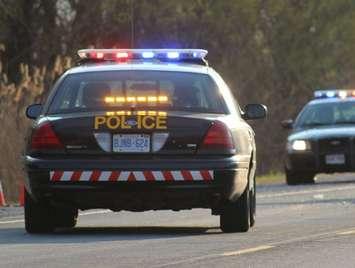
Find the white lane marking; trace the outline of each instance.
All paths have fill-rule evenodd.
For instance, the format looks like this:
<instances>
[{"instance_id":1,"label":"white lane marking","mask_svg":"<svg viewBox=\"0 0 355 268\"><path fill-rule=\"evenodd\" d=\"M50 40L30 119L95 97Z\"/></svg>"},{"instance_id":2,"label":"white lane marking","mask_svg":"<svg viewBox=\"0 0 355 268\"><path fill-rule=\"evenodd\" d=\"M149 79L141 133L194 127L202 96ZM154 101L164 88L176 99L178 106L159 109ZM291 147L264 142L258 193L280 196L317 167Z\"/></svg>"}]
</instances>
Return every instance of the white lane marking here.
<instances>
[{"instance_id":1,"label":"white lane marking","mask_svg":"<svg viewBox=\"0 0 355 268\"><path fill-rule=\"evenodd\" d=\"M11 220L9 221L4 221L0 222L0 224L5 224L18 223L22 223L25 221L23 220Z\"/></svg>"},{"instance_id":2,"label":"white lane marking","mask_svg":"<svg viewBox=\"0 0 355 268\"><path fill-rule=\"evenodd\" d=\"M226 257L233 256L235 256L249 253L253 253L259 251L270 249L274 248L276 246L268 245L263 245L252 248L244 249L236 251L226 252L225 252L219 255Z\"/></svg>"},{"instance_id":3,"label":"white lane marking","mask_svg":"<svg viewBox=\"0 0 355 268\"><path fill-rule=\"evenodd\" d=\"M329 236L336 235L355 234L355 230L353 226L352 228L327 232L316 234L300 237L290 239L281 241L274 242L269 244L257 246L255 247L243 249L235 251L226 252L206 255L194 257L182 260L163 264L154 267L164 267L183 264L186 263L192 263L196 261L202 261L204 260L225 257L231 257L261 251L279 247L280 246L290 244L296 242L306 241L317 238L324 238Z\"/></svg>"},{"instance_id":4,"label":"white lane marking","mask_svg":"<svg viewBox=\"0 0 355 268\"><path fill-rule=\"evenodd\" d=\"M355 186L343 186L345 187L340 187L324 189L307 190L301 191L288 192L272 194L260 194L256 196L259 198L266 198L281 197L288 196L303 195L307 194L324 193L328 192L337 191L354 190L355 188Z\"/></svg>"},{"instance_id":5,"label":"white lane marking","mask_svg":"<svg viewBox=\"0 0 355 268\"><path fill-rule=\"evenodd\" d=\"M350 235L355 234L355 230L348 230L350 231L346 231L338 232L337 235Z\"/></svg>"},{"instance_id":6,"label":"white lane marking","mask_svg":"<svg viewBox=\"0 0 355 268\"><path fill-rule=\"evenodd\" d=\"M259 246L251 248L244 249L236 251L226 252L214 254L210 254L191 258L173 262L167 263L161 265L153 266L156 267L162 267L173 266L182 264L187 263L192 263L196 261L202 261L207 259L211 259L225 257L229 257L233 256L246 254L269 249L276 247L275 246L267 245L261 245L263 246Z\"/></svg>"},{"instance_id":7,"label":"white lane marking","mask_svg":"<svg viewBox=\"0 0 355 268\"><path fill-rule=\"evenodd\" d=\"M98 214L103 214L108 213L113 211L109 210L98 210L100 211L96 211L82 212L78 214L81 216L93 215Z\"/></svg>"},{"instance_id":8,"label":"white lane marking","mask_svg":"<svg viewBox=\"0 0 355 268\"><path fill-rule=\"evenodd\" d=\"M103 214L111 212L111 210L98 210L100 211L96 211L82 212L78 214L81 216L93 215L98 214ZM12 220L4 221L0 221L0 224L4 224L19 223L23 223L24 221L24 219L20 219L16 220Z\"/></svg>"},{"instance_id":9,"label":"white lane marking","mask_svg":"<svg viewBox=\"0 0 355 268\"><path fill-rule=\"evenodd\" d=\"M317 194L312 197L315 199L320 200L324 199L324 195L322 194Z\"/></svg>"}]
</instances>

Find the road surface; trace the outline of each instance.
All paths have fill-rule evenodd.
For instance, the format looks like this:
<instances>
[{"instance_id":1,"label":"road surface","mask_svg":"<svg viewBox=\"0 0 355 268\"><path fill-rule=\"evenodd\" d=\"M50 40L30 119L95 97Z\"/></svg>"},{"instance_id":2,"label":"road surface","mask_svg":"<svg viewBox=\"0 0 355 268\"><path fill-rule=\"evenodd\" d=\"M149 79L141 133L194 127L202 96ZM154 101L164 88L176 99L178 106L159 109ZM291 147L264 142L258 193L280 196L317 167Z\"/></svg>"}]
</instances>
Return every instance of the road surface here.
<instances>
[{"instance_id":1,"label":"road surface","mask_svg":"<svg viewBox=\"0 0 355 268\"><path fill-rule=\"evenodd\" d=\"M0 219L0 267L159 267L355 267L355 175L338 175L325 177L312 186L296 186L276 185L259 187L257 193L257 224L249 233L235 234L223 234L219 228L219 217L210 215L210 211L200 209L181 212L160 211L156 212L134 213L127 212L115 213L104 210L97 210L82 212L78 222L78 227L72 230L61 231L54 234L38 235L25 234L23 219L19 217Z\"/></svg>"}]
</instances>

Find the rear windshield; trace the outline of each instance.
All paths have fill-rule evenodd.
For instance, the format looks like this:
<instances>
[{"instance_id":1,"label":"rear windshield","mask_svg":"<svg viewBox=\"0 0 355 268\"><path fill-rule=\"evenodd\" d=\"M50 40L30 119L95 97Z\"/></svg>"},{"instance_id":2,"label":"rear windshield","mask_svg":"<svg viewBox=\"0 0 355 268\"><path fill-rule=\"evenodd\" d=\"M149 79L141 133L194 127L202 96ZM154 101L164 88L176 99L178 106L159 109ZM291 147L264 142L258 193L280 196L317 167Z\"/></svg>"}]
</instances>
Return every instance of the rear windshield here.
<instances>
[{"instance_id":1,"label":"rear windshield","mask_svg":"<svg viewBox=\"0 0 355 268\"><path fill-rule=\"evenodd\" d=\"M92 72L68 75L59 87L49 108L49 114L95 111L101 111L131 109L168 110L207 113L225 113L226 109L216 85L210 76L203 74L178 72L150 71L122 71Z\"/></svg>"}]
</instances>

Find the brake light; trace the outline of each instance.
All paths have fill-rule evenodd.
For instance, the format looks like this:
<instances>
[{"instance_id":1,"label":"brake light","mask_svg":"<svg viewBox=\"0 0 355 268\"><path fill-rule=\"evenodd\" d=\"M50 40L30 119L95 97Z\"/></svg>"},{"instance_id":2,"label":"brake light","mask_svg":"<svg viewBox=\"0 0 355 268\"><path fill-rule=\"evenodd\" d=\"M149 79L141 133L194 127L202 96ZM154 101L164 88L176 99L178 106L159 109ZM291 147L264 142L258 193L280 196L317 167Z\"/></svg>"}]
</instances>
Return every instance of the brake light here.
<instances>
[{"instance_id":1,"label":"brake light","mask_svg":"<svg viewBox=\"0 0 355 268\"><path fill-rule=\"evenodd\" d=\"M201 146L201 149L224 150L231 150L235 149L233 139L231 134L229 130L224 123L217 121L216 120L208 130L207 134L205 136Z\"/></svg>"},{"instance_id":2,"label":"brake light","mask_svg":"<svg viewBox=\"0 0 355 268\"><path fill-rule=\"evenodd\" d=\"M51 124L49 123L43 123L45 124L39 126L34 132L32 136L31 143L31 149L34 150L63 149L64 147L55 133L52 128Z\"/></svg>"}]
</instances>

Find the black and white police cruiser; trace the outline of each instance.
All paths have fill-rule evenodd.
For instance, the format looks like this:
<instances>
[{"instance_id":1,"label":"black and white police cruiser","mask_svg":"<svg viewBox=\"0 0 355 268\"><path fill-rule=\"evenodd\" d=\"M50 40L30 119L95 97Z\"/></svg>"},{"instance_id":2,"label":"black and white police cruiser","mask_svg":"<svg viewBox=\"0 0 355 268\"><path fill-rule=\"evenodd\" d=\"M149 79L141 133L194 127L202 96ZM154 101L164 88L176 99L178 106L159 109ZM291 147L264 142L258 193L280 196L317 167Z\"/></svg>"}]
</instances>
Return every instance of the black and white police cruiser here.
<instances>
[{"instance_id":1,"label":"black and white police cruiser","mask_svg":"<svg viewBox=\"0 0 355 268\"><path fill-rule=\"evenodd\" d=\"M341 90L321 90L315 91L315 99L311 101L304 107L295 120L286 120L281 123L287 129L291 129L292 131L288 138L287 143L285 163L286 178L286 182L291 185L303 183L314 183L316 173L352 172L355 171L355 90Z\"/></svg>"},{"instance_id":2,"label":"black and white police cruiser","mask_svg":"<svg viewBox=\"0 0 355 268\"><path fill-rule=\"evenodd\" d=\"M205 59L207 51L199 49L87 49L78 51L80 58L79 65L65 72L52 88L45 103L28 106L26 114L34 123L28 141L25 159L27 173L25 199L25 226L29 233L49 232L59 228L70 228L75 226L79 209L107 208L113 211L127 210L132 211L160 210L165 209L177 210L197 208L210 208L215 215L220 215L221 229L226 232L246 232L255 222L255 188L256 150L253 131L246 120L266 117L266 107L259 104L249 104L241 111L230 90L219 74L209 67Z\"/></svg>"}]
</instances>

